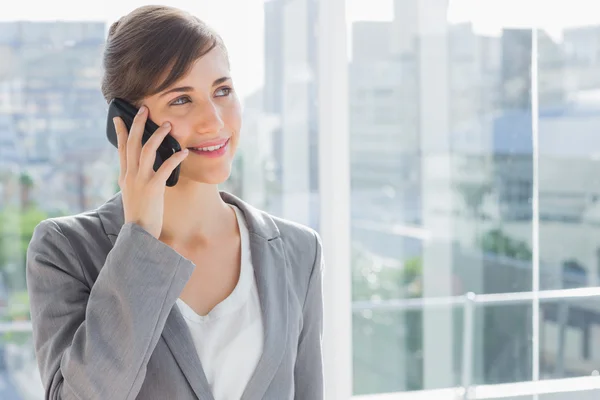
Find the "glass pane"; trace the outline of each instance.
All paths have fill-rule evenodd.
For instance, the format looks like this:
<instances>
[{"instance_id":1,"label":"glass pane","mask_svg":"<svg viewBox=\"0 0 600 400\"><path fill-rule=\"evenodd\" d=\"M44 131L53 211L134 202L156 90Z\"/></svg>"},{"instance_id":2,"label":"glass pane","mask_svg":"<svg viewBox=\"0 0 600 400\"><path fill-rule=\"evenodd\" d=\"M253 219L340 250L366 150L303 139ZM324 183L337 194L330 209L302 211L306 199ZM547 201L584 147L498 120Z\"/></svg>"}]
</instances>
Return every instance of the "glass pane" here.
<instances>
[{"instance_id":1,"label":"glass pane","mask_svg":"<svg viewBox=\"0 0 600 400\"><path fill-rule=\"evenodd\" d=\"M532 323L532 308L530 300L514 304L488 304L478 307L475 314L473 337L471 342L474 349L483 349L473 353L472 383L476 385L488 385L530 381L532 376L532 350L531 345Z\"/></svg>"},{"instance_id":2,"label":"glass pane","mask_svg":"<svg viewBox=\"0 0 600 400\"><path fill-rule=\"evenodd\" d=\"M600 57L600 16L592 21L591 16L579 15L585 13L573 7L571 1L559 1L551 6L552 13L566 13L573 16L569 21L556 17L545 24L538 34L539 83L540 211L540 280L542 289L553 289L598 286L600 277L600 176L597 172L600 166L600 96Z\"/></svg>"},{"instance_id":3,"label":"glass pane","mask_svg":"<svg viewBox=\"0 0 600 400\"><path fill-rule=\"evenodd\" d=\"M99 81L104 33L104 22L58 23L7 21L0 23L0 52L3 61L0 74L0 193L0 301L3 305L0 317L10 331L3 332L2 399L43 398L44 394L33 352L31 332L11 332L21 321L29 321L29 302L25 278L25 254L35 226L43 219L68 213L76 213L96 206L115 192L117 158L108 149L105 137L106 107L99 90Z\"/></svg>"},{"instance_id":4,"label":"glass pane","mask_svg":"<svg viewBox=\"0 0 600 400\"><path fill-rule=\"evenodd\" d=\"M539 84L540 212L540 282L542 289L566 289L598 286L600 281L600 181L598 173L600 166L600 96L600 40L600 16L586 12L569 1L558 1L548 5L548 12L538 33ZM593 339L599 319L598 298L587 300L556 300L542 306L543 317L540 321L540 371L543 378L586 376L600 369L600 352L595 345L600 337Z\"/></svg>"},{"instance_id":5,"label":"glass pane","mask_svg":"<svg viewBox=\"0 0 600 400\"><path fill-rule=\"evenodd\" d=\"M600 374L600 297L579 299L555 299L542 303L540 307L540 375L542 379L555 379L559 378L596 375Z\"/></svg>"},{"instance_id":6,"label":"glass pane","mask_svg":"<svg viewBox=\"0 0 600 400\"><path fill-rule=\"evenodd\" d=\"M507 1L370 1L350 0L346 2L350 37L349 84L353 297L363 307L382 305L391 299L401 305L416 299L448 298L448 307L407 312L401 306L394 317L387 316L391 331L422 336L417 340L397 340L368 352L362 350L366 320L354 321L354 393L378 393L393 390L414 390L450 387L462 383L461 346L465 340L460 313L450 306L451 298L470 292L483 294L531 291L532 152L531 69L532 31L522 17L514 18L531 4L507 5ZM479 383L505 383L531 378L526 357L499 362L498 356L508 347L519 344L522 354L530 354L529 305L524 304L507 313L509 307L491 306L477 312L475 336L484 335L474 342L472 352L477 366L468 380ZM395 374L372 377L378 364L393 365ZM510 339L502 335L511 331L516 336ZM379 322L372 322L374 331L380 330ZM371 371L366 379L363 371Z\"/></svg>"},{"instance_id":7,"label":"glass pane","mask_svg":"<svg viewBox=\"0 0 600 400\"><path fill-rule=\"evenodd\" d=\"M246 152L243 159L248 165L256 165L255 169L245 169L244 196L250 196L248 200L259 199L267 210L277 215L317 228L319 223L318 182L318 122L316 81L317 55L317 40L314 29L317 19L317 2L308 0L273 0L264 2L264 41L264 87L247 97L245 125L248 120L256 124L245 131ZM247 53L239 68L244 68L247 61L256 56ZM237 29L240 41L244 36L244 31Z\"/></svg>"},{"instance_id":8,"label":"glass pane","mask_svg":"<svg viewBox=\"0 0 600 400\"><path fill-rule=\"evenodd\" d=\"M423 318L424 312L422 308L395 310L379 310L372 305L357 303L353 319L353 330L354 394L359 395L370 394L380 392L384 393L408 390L422 390L424 381L423 368L424 357L423 350ZM429 315L444 319L449 315L457 322L454 333L449 333L455 337L453 356L456 363L453 367L452 387L461 385L462 351L462 323L463 309L449 306L441 306L427 311ZM376 359L372 355L379 355Z\"/></svg>"}]
</instances>

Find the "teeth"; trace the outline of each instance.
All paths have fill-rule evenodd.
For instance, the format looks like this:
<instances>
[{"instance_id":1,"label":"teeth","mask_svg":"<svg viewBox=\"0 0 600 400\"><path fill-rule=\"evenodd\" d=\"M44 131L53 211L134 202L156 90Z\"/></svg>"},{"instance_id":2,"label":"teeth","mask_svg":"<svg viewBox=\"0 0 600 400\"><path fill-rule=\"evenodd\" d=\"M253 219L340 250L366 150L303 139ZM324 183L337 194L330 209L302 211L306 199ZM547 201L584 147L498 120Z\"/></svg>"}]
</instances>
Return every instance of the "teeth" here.
<instances>
[{"instance_id":1,"label":"teeth","mask_svg":"<svg viewBox=\"0 0 600 400\"><path fill-rule=\"evenodd\" d=\"M221 148L226 144L224 143L220 145L206 147L200 148L193 148L193 150L206 151L213 151L217 150Z\"/></svg>"}]
</instances>

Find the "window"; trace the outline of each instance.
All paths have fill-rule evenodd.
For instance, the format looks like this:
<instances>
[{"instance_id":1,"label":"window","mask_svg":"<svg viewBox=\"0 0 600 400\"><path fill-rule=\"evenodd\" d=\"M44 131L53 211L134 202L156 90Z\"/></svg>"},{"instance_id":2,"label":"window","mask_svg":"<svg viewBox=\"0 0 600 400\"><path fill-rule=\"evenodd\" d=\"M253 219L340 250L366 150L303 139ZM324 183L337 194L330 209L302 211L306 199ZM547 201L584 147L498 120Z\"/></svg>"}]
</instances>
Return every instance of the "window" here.
<instances>
[{"instance_id":1,"label":"window","mask_svg":"<svg viewBox=\"0 0 600 400\"><path fill-rule=\"evenodd\" d=\"M600 17L591 12L594 0L521 1L493 0L257 0L179 1L167 3L189 10L216 27L228 46L238 93L244 104L244 128L231 179L223 186L259 208L320 230L326 251L325 300L326 389L330 399L434 399L549 398L561 400L596 398L600 392L600 288L600 225L598 157L600 153ZM80 212L98 206L117 191L118 155L105 139L106 105L100 93L101 57L108 24L145 2L123 0L109 10L99 0L79 9L74 0L46 6L17 2L0 12L0 295L1 325L0 354L0 399L44 398L33 351L24 268L24 251L35 225L43 218Z\"/></svg>"},{"instance_id":2,"label":"window","mask_svg":"<svg viewBox=\"0 0 600 400\"><path fill-rule=\"evenodd\" d=\"M600 20L584 15L591 2L579 1L580 11L570 2L445 1L376 1L346 0L349 38L349 108L358 103L355 88L378 90L382 85L380 76L354 73L393 65L395 74L404 78L388 86L395 92L373 104L362 103L364 116L388 107L404 110L384 129L402 145L394 149L383 145L379 154L372 140L384 127L362 123L362 115L350 119L350 157L361 161L351 165L351 226L353 393L362 399L378 399L377 393L398 393L399 398L452 398L452 388L474 389L469 398L514 398L557 388L557 399L581 398L571 390L599 387L598 381L583 377L598 374L597 326L598 279L597 225L591 225L596 204L585 199L597 190L594 154L600 144L593 132L600 128L598 93L600 83L594 74L599 46ZM396 186L392 196L383 195L385 188L369 188L370 196L365 196L365 180L354 179L375 173L390 180L402 171L382 168L381 155L394 153L413 162L403 166L420 177L418 186ZM405 95L415 107L403 109L398 101ZM408 118L419 121L410 131L405 128ZM531 388L536 380L549 380L533 392ZM579 387L562 378L577 377ZM464 168L477 160L478 168ZM397 60L411 60L407 66Z\"/></svg>"}]
</instances>

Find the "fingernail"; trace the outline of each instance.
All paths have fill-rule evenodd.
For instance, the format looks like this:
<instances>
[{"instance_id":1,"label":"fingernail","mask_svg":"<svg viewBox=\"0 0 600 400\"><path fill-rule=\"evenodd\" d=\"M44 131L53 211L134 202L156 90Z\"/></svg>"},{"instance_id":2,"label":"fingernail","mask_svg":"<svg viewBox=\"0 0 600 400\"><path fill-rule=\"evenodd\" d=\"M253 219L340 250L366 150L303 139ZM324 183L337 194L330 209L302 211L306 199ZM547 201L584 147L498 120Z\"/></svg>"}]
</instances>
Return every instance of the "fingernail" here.
<instances>
[{"instance_id":1,"label":"fingernail","mask_svg":"<svg viewBox=\"0 0 600 400\"><path fill-rule=\"evenodd\" d=\"M170 122L165 122L164 124L163 122L163 127L168 128L171 126Z\"/></svg>"},{"instance_id":2,"label":"fingernail","mask_svg":"<svg viewBox=\"0 0 600 400\"><path fill-rule=\"evenodd\" d=\"M189 150L186 148L187 149L183 149L183 154L185 155L189 153Z\"/></svg>"},{"instance_id":3,"label":"fingernail","mask_svg":"<svg viewBox=\"0 0 600 400\"><path fill-rule=\"evenodd\" d=\"M143 114L141 113L145 112L146 107L145 106L141 106L139 110L138 109L138 114Z\"/></svg>"}]
</instances>

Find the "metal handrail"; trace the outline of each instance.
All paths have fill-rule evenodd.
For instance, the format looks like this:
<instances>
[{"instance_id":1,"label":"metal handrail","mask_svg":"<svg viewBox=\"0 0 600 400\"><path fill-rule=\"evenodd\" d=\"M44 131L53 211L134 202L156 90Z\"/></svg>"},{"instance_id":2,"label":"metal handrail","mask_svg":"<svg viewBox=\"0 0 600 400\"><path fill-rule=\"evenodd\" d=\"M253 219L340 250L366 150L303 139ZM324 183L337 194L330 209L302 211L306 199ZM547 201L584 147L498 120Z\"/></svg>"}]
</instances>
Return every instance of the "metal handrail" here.
<instances>
[{"instance_id":1,"label":"metal handrail","mask_svg":"<svg viewBox=\"0 0 600 400\"><path fill-rule=\"evenodd\" d=\"M473 297L472 301L476 304L489 305L526 303L537 298L542 302L548 302L553 300L566 299L580 299L600 297L600 287L588 288L548 290L536 292L523 292L488 294L476 294L471 292L464 295L441 297L415 298L384 300L358 301L353 302L353 312L355 313L366 310L377 311L395 311L418 310L426 308L434 308L463 305L471 295Z\"/></svg>"},{"instance_id":2,"label":"metal handrail","mask_svg":"<svg viewBox=\"0 0 600 400\"><path fill-rule=\"evenodd\" d=\"M518 304L526 303L537 299L540 303L558 300L585 299L600 297L600 287L587 288L549 290L534 292L523 292L488 294L477 294L470 292L459 296L397 299L380 301L357 301L353 303L353 313L359 313L367 310L376 311L410 311L444 307L463 306L463 335L461 383L463 389L462 394L463 399L469 399L472 393L473 346L474 328L474 315L477 305L495 305Z\"/></svg>"}]
</instances>

